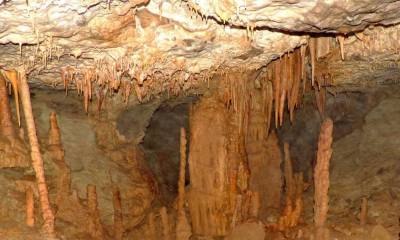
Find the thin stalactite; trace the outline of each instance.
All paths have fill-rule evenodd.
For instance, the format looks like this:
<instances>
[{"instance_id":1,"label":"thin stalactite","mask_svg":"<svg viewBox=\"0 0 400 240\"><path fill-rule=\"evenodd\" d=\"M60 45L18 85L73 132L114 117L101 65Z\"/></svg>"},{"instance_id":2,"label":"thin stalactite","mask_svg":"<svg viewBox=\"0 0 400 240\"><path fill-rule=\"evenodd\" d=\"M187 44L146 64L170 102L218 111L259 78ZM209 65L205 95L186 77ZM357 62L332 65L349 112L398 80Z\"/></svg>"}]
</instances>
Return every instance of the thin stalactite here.
<instances>
[{"instance_id":1,"label":"thin stalactite","mask_svg":"<svg viewBox=\"0 0 400 240\"><path fill-rule=\"evenodd\" d=\"M0 126L2 135L9 138L14 139L16 135L15 129L13 124L12 121L11 110L10 105L8 99L7 89L5 80L2 74L0 72L0 106L1 104L0 111Z\"/></svg>"}]
</instances>

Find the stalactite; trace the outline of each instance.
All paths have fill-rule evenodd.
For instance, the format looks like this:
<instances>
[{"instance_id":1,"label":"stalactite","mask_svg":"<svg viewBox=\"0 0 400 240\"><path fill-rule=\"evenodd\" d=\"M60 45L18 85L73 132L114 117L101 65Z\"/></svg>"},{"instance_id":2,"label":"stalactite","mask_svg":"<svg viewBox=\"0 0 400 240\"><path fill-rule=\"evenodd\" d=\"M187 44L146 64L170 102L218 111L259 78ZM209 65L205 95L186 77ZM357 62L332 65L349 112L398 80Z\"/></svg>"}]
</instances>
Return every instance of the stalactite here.
<instances>
[{"instance_id":1,"label":"stalactite","mask_svg":"<svg viewBox=\"0 0 400 240\"><path fill-rule=\"evenodd\" d=\"M298 50L294 52L294 61L293 59L294 68L293 72L294 76L294 80L292 88L291 96L291 100L289 104L289 109L290 119L292 123L294 120L294 109L298 106L299 96L300 89L301 85L302 78L304 83L305 81L302 76L302 64L301 50Z\"/></svg>"},{"instance_id":2,"label":"stalactite","mask_svg":"<svg viewBox=\"0 0 400 240\"><path fill-rule=\"evenodd\" d=\"M92 97L92 81L95 80L96 76L95 75L95 69L91 68L87 68L89 69L85 69L83 72L84 77L82 83L82 87L84 99L84 108L86 113L88 113L89 103Z\"/></svg>"},{"instance_id":3,"label":"stalactite","mask_svg":"<svg viewBox=\"0 0 400 240\"><path fill-rule=\"evenodd\" d=\"M19 79L19 75L17 71L15 70L5 70L4 69L3 74L10 82L13 90L17 116L18 126L21 126L20 114L19 95L19 85L18 81Z\"/></svg>"},{"instance_id":4,"label":"stalactite","mask_svg":"<svg viewBox=\"0 0 400 240\"><path fill-rule=\"evenodd\" d=\"M365 198L362 198L361 204L360 221L360 225L364 226L365 225L367 224L368 218L368 203L367 198L363 197Z\"/></svg>"},{"instance_id":5,"label":"stalactite","mask_svg":"<svg viewBox=\"0 0 400 240\"><path fill-rule=\"evenodd\" d=\"M337 36L337 40L338 42L340 47L341 59L344 60L344 54L345 56L344 51L344 36L340 35Z\"/></svg>"},{"instance_id":6,"label":"stalactite","mask_svg":"<svg viewBox=\"0 0 400 240\"><path fill-rule=\"evenodd\" d=\"M14 139L16 134L15 131L12 121L11 111L8 99L6 84L5 80L3 76L0 71L0 106L1 104L0 111L0 126L2 135L9 138Z\"/></svg>"},{"instance_id":7,"label":"stalactite","mask_svg":"<svg viewBox=\"0 0 400 240\"><path fill-rule=\"evenodd\" d=\"M317 158L314 173L314 223L317 228L324 227L326 220L328 211L328 207L329 171L329 164L332 153L331 145L332 143L332 138L333 124L332 120L328 118L323 121L320 132L318 145Z\"/></svg>"},{"instance_id":8,"label":"stalactite","mask_svg":"<svg viewBox=\"0 0 400 240\"><path fill-rule=\"evenodd\" d=\"M162 239L166 240L170 240L172 239L171 234L171 230L170 232L171 227L169 222L169 218L166 207L162 207L160 210L161 221L162 225L163 238Z\"/></svg>"},{"instance_id":9,"label":"stalactite","mask_svg":"<svg viewBox=\"0 0 400 240\"><path fill-rule=\"evenodd\" d=\"M88 210L91 220L88 227L89 227L88 231L93 239L98 240L104 239L104 232L103 227L100 220L100 216L98 208L96 186L94 185L89 184L88 186L87 184L87 202Z\"/></svg>"},{"instance_id":10,"label":"stalactite","mask_svg":"<svg viewBox=\"0 0 400 240\"><path fill-rule=\"evenodd\" d=\"M35 222L34 211L34 194L32 188L29 186L27 186L25 194L26 198L26 222L27 226L32 227L33 227Z\"/></svg>"},{"instance_id":11,"label":"stalactite","mask_svg":"<svg viewBox=\"0 0 400 240\"><path fill-rule=\"evenodd\" d=\"M309 42L310 59L311 63L311 81L313 87L314 85L315 78L315 74L316 56L316 39L312 37L310 37Z\"/></svg>"},{"instance_id":12,"label":"stalactite","mask_svg":"<svg viewBox=\"0 0 400 240\"><path fill-rule=\"evenodd\" d=\"M45 178L44 168L38 140L36 130L32 109L32 103L31 105L29 86L27 82L25 70L21 68L19 71L19 80L21 99L26 122L26 126L28 134L29 141L31 148L31 153L32 165L34 169L38 186L39 196L44 222L43 227L45 234L51 237L55 237L54 224L54 217L49 200L47 185Z\"/></svg>"},{"instance_id":13,"label":"stalactite","mask_svg":"<svg viewBox=\"0 0 400 240\"><path fill-rule=\"evenodd\" d=\"M291 93L293 89L294 85L294 66L295 68L294 61L294 53L292 52L287 54L288 56L287 66L288 70L287 76L288 75L287 80L288 78L287 89L287 103L288 109L290 109L291 103Z\"/></svg>"},{"instance_id":14,"label":"stalactite","mask_svg":"<svg viewBox=\"0 0 400 240\"><path fill-rule=\"evenodd\" d=\"M118 187L113 187L113 197L114 217L114 226L113 224L114 232L114 239L117 240L122 240L124 231L123 221L122 208L121 200L120 191Z\"/></svg>"},{"instance_id":15,"label":"stalactite","mask_svg":"<svg viewBox=\"0 0 400 240\"><path fill-rule=\"evenodd\" d=\"M275 126L279 126L279 117L280 101L280 97L281 79L281 62L282 61L278 60L274 62L274 72L273 85L274 91L275 109Z\"/></svg>"},{"instance_id":16,"label":"stalactite","mask_svg":"<svg viewBox=\"0 0 400 240\"><path fill-rule=\"evenodd\" d=\"M271 68L266 68L267 72L262 80L261 87L261 98L260 102L263 106L261 110L263 115L263 117L265 120L265 124L266 128L265 132L266 136L265 137L268 135L271 123L271 118L273 106L273 98L274 96L272 84L271 80L272 80L273 69ZM250 121L249 124L251 124Z\"/></svg>"},{"instance_id":17,"label":"stalactite","mask_svg":"<svg viewBox=\"0 0 400 240\"><path fill-rule=\"evenodd\" d=\"M68 66L64 68L61 68L61 78L64 85L65 93L65 95L68 95L68 90L69 84L72 80L73 82L75 72L75 68L71 67L72 66Z\"/></svg>"},{"instance_id":18,"label":"stalactite","mask_svg":"<svg viewBox=\"0 0 400 240\"><path fill-rule=\"evenodd\" d=\"M282 126L283 122L284 111L286 96L288 88L288 74L290 66L289 65L288 54L285 54L282 60L283 61L281 71L281 89L279 98L279 106L278 110L279 122L279 126Z\"/></svg>"},{"instance_id":19,"label":"stalactite","mask_svg":"<svg viewBox=\"0 0 400 240\"><path fill-rule=\"evenodd\" d=\"M324 117L326 101L326 91L325 87L321 87L319 90L316 86L314 89L314 91L316 100L317 108L319 112L321 117L323 118Z\"/></svg>"}]
</instances>

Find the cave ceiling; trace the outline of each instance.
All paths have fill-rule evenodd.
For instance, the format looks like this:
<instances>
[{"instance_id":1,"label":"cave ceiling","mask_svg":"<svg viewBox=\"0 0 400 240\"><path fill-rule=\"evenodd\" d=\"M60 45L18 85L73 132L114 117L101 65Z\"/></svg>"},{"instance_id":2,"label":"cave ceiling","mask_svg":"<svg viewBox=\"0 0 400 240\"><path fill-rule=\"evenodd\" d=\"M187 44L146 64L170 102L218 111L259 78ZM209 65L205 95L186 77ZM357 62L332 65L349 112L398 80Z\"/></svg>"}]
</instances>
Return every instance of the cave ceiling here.
<instances>
[{"instance_id":1,"label":"cave ceiling","mask_svg":"<svg viewBox=\"0 0 400 240\"><path fill-rule=\"evenodd\" d=\"M392 0L253 0L198 0L194 1L154 0L101 1L93 0L0 0L0 68L15 68L22 65L30 67L30 83L58 86L62 84L59 70L66 66L83 67L90 67L102 61L117 64L128 62L132 72L140 70L140 74L132 74L142 81L149 75L159 73L170 77L179 70L186 79L189 75L220 68L258 69L272 60L297 47L307 43L309 35L316 34L349 35L377 25L382 26L396 25L400 20L400 1Z\"/></svg>"}]
</instances>

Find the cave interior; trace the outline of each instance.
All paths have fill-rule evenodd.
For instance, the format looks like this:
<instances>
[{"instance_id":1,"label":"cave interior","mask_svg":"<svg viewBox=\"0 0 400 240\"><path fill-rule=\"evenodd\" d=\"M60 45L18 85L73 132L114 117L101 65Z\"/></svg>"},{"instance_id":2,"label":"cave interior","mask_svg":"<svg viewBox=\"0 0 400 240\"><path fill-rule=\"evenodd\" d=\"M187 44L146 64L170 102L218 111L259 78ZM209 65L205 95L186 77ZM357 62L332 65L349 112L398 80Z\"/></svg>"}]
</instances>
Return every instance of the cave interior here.
<instances>
[{"instance_id":1,"label":"cave interior","mask_svg":"<svg viewBox=\"0 0 400 240\"><path fill-rule=\"evenodd\" d=\"M0 0L0 195L0 239L13 240L67 239L74 240L120 240L124 239L173 240L286 240L392 240L400 238L400 0L218 0Z\"/></svg>"}]
</instances>

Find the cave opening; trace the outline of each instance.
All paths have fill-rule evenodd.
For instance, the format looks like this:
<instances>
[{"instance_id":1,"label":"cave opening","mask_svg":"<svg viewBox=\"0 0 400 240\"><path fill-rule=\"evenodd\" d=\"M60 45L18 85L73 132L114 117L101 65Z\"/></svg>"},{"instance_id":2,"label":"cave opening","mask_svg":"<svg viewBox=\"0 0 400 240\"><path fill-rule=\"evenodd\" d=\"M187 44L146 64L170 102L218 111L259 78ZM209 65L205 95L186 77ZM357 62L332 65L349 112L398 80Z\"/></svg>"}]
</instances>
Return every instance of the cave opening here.
<instances>
[{"instance_id":1,"label":"cave opening","mask_svg":"<svg viewBox=\"0 0 400 240\"><path fill-rule=\"evenodd\" d=\"M400 128L398 123L400 119L400 28L399 1L356 0L304 1L231 1L152 0L100 1L0 0L0 195L0 239L44 239L111 240L134 239L195 240L199 239L256 240L302 239L307 240L381 240L398 239L400 230L400 164Z\"/></svg>"}]
</instances>

